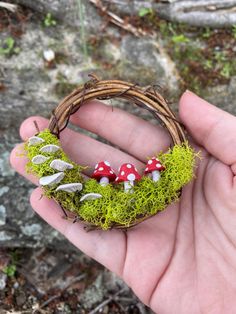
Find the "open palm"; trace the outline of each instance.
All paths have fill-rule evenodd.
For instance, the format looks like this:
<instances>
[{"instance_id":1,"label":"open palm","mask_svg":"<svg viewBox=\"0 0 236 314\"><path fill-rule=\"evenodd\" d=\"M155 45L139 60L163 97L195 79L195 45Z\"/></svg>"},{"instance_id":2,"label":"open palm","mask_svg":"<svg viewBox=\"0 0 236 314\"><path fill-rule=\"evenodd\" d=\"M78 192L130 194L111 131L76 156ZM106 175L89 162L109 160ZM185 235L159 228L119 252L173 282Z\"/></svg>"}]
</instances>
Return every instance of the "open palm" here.
<instances>
[{"instance_id":1,"label":"open palm","mask_svg":"<svg viewBox=\"0 0 236 314\"><path fill-rule=\"evenodd\" d=\"M184 188L179 202L171 205L167 209L126 232L118 230L86 232L80 223L73 224L69 221L62 219L62 211L55 202L44 197L40 199L42 192L40 188L35 189L31 197L31 203L36 212L81 250L123 278L141 300L159 314L186 313L236 313L236 307L236 162L236 118L225 112L209 104L190 92L185 92L180 101L180 118L191 134L196 146L199 145L202 152L202 159L196 173L196 179ZM121 151L111 146L99 142L86 136L67 129L61 134L61 142L65 152L77 163L93 167L99 160L109 160L115 170L124 162L134 163L139 170L143 169L147 157L162 149L166 149L170 143L169 137L164 130L118 109L113 109L95 101L82 107L72 118L72 123L100 135L122 149ZM23 141L33 135L35 131L33 120L37 121L40 129L47 127L47 120L39 117L31 117L22 124L20 132ZM16 155L20 147L16 147L11 154L11 163L18 172L37 184L37 179L25 173L25 159ZM87 175L91 174L89 169Z\"/></svg>"}]
</instances>

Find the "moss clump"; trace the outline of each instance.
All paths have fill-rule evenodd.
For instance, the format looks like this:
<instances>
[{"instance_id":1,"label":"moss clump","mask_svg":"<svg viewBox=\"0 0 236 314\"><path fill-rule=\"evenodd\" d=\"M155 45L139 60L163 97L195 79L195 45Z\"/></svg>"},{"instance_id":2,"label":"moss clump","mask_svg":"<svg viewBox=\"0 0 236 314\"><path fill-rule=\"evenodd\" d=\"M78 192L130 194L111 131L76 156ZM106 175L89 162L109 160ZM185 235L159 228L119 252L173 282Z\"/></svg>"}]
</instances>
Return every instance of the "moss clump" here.
<instances>
[{"instance_id":1,"label":"moss clump","mask_svg":"<svg viewBox=\"0 0 236 314\"><path fill-rule=\"evenodd\" d=\"M26 168L27 172L35 174L38 178L45 176L51 175L57 172L49 166L53 159L60 159L73 165L73 168L65 171L65 175L63 179L60 183L61 184L73 183L80 182L82 183L84 181L81 175L81 171L85 168L71 161L62 149L59 150L54 153L43 153L44 157L45 156L50 158L43 163L38 165L31 162L32 158L37 155L42 154L40 151L41 148L46 145L51 144L61 147L60 142L56 136L51 133L47 128L36 136L43 138L45 142L39 144L34 146L28 146L28 143L25 144L25 148L27 152L27 157L29 158L29 162L27 163ZM78 206L77 203L78 193L69 193L62 191L56 191L57 185L43 187L45 195L50 198L54 198L60 203L62 207L71 211L75 211Z\"/></svg>"},{"instance_id":2,"label":"moss clump","mask_svg":"<svg viewBox=\"0 0 236 314\"><path fill-rule=\"evenodd\" d=\"M162 210L171 202L178 200L180 189L194 177L194 169L196 153L193 150L186 142L181 145L176 145L166 153L162 153L157 156L162 162L166 166L166 170L162 174L160 180L154 183L150 177L144 177L135 185L133 193L124 193L122 184L113 187L109 185L105 187L100 186L95 180L90 180L85 183L84 193L100 193L103 197L91 202L83 202L78 211L78 215L84 220L89 222L104 229L108 229L114 225L118 225L128 227L134 223L138 218L153 215Z\"/></svg>"},{"instance_id":3,"label":"moss clump","mask_svg":"<svg viewBox=\"0 0 236 314\"><path fill-rule=\"evenodd\" d=\"M162 172L159 182L153 182L151 178L145 176L136 184L132 193L125 193L122 184L102 186L93 179L84 182L81 175L82 167L72 162L61 149L53 154L45 154L50 158L44 163L40 165L36 165L29 161L26 169L40 177L55 173L55 171L49 167L50 162L56 158L61 159L74 165L73 169L65 171L65 177L59 184L78 182L83 182L83 190L79 192L70 193L63 191L56 191L57 185L44 187L45 195L56 200L64 209L74 212L80 219L105 230L115 226L129 227L138 219L153 215L162 210L169 204L174 201L178 200L181 188L194 178L194 172L195 160L197 155L191 147L186 142L181 145L176 145L166 153L160 153L157 156L165 166L166 170ZM45 142L36 146L26 146L27 153L30 160L35 156L39 154L39 149L43 146L49 144L54 144L60 146L59 140L47 130L37 134L45 140ZM80 201L81 196L88 193L98 193L103 196L95 200Z\"/></svg>"}]
</instances>

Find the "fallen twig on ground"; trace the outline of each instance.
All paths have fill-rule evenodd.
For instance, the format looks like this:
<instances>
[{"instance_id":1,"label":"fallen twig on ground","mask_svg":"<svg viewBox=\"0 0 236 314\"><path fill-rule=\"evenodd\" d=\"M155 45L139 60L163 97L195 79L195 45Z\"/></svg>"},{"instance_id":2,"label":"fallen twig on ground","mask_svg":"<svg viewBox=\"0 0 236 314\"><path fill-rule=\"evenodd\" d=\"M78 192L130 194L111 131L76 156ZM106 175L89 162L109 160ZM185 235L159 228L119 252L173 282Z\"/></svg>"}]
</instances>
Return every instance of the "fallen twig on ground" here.
<instances>
[{"instance_id":1,"label":"fallen twig on ground","mask_svg":"<svg viewBox=\"0 0 236 314\"><path fill-rule=\"evenodd\" d=\"M86 277L86 273L82 274L76 277L69 282L69 284L68 284L63 288L62 289L58 294L52 296L47 300L41 304L38 308L34 310L34 312L38 312L37 311L42 309L52 302L53 301L58 298L60 298L63 293L64 292L71 286L75 283L79 281L80 281Z\"/></svg>"},{"instance_id":2,"label":"fallen twig on ground","mask_svg":"<svg viewBox=\"0 0 236 314\"><path fill-rule=\"evenodd\" d=\"M105 305L109 304L112 300L115 300L118 295L122 293L126 290L126 287L125 287L121 289L112 296L111 296L105 300L96 307L91 311L90 310L89 314L95 314L102 309Z\"/></svg>"},{"instance_id":3,"label":"fallen twig on ground","mask_svg":"<svg viewBox=\"0 0 236 314\"><path fill-rule=\"evenodd\" d=\"M98 8L101 13L107 17L108 21L129 32L138 37L141 36L147 35L147 32L140 28L137 28L127 22L123 19L112 12L108 10L106 6L104 6L100 0L89 0L90 2Z\"/></svg>"},{"instance_id":4,"label":"fallen twig on ground","mask_svg":"<svg viewBox=\"0 0 236 314\"><path fill-rule=\"evenodd\" d=\"M230 27L236 23L236 15L235 11L236 5L236 0L197 0L184 0L182 1L177 1L165 3L158 2L153 6L156 11L160 17L169 20L173 22L185 23L191 25L203 27Z\"/></svg>"},{"instance_id":5,"label":"fallen twig on ground","mask_svg":"<svg viewBox=\"0 0 236 314\"><path fill-rule=\"evenodd\" d=\"M17 5L1 1L0 2L0 8L6 9L14 13L14 11L15 13L17 9Z\"/></svg>"}]
</instances>

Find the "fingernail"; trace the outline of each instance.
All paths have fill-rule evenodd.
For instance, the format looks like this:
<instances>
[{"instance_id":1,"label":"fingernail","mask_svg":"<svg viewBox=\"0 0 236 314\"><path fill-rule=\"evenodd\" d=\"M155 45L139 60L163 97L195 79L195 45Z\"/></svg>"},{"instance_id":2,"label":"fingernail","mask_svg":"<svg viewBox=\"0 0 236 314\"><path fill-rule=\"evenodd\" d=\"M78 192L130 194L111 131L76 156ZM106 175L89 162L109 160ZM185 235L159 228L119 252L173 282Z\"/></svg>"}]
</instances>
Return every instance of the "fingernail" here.
<instances>
[{"instance_id":1,"label":"fingernail","mask_svg":"<svg viewBox=\"0 0 236 314\"><path fill-rule=\"evenodd\" d=\"M188 93L195 94L193 92L187 89L186 89L184 93Z\"/></svg>"}]
</instances>

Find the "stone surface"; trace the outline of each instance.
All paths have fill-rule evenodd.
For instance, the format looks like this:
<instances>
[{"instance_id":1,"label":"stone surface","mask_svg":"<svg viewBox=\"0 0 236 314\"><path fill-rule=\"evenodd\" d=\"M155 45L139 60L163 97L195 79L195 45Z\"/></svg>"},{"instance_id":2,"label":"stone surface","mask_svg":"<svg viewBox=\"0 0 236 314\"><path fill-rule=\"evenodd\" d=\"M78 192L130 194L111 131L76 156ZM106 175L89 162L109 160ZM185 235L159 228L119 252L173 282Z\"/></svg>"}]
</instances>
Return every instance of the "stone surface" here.
<instances>
[{"instance_id":1,"label":"stone surface","mask_svg":"<svg viewBox=\"0 0 236 314\"><path fill-rule=\"evenodd\" d=\"M118 309L123 308L122 313L152 314L153 312L143 305L123 281L115 275L106 270L96 262L83 255L79 255L75 252L66 253L62 250L53 250L46 248L38 249L40 248L21 248L17 250L17 258L16 271L13 277L7 276L1 271L4 259L5 260L4 267L11 265L9 259L4 258L5 250L0 249L0 303L1 313L27 313L31 314L32 312L53 313L88 313L96 308L96 306L106 302L107 312L105 312L104 306L99 306L103 309L97 313L119 313ZM114 303L110 298L117 295L117 297Z\"/></svg>"},{"instance_id":2,"label":"stone surface","mask_svg":"<svg viewBox=\"0 0 236 314\"><path fill-rule=\"evenodd\" d=\"M104 298L104 296L106 293L107 292L102 283L103 278L103 274L101 273L96 279L94 283L86 289L84 293L81 295L80 296L80 300L79 300L82 304L86 304L86 309L90 309L94 308L97 304L101 303Z\"/></svg>"},{"instance_id":3,"label":"stone surface","mask_svg":"<svg viewBox=\"0 0 236 314\"><path fill-rule=\"evenodd\" d=\"M124 15L131 14L139 14L144 8L151 11L157 12L158 16L173 22L177 22L202 27L231 27L235 25L236 15L232 8L236 5L236 0L203 0L199 1L193 0L161 0L157 1L151 0L133 0L125 1L109 0L109 9Z\"/></svg>"},{"instance_id":4,"label":"stone surface","mask_svg":"<svg viewBox=\"0 0 236 314\"><path fill-rule=\"evenodd\" d=\"M9 187L5 186L2 186L4 187L0 188L0 198L2 196L9 191Z\"/></svg>"},{"instance_id":5,"label":"stone surface","mask_svg":"<svg viewBox=\"0 0 236 314\"><path fill-rule=\"evenodd\" d=\"M0 272L0 290L3 290L6 286L7 275L2 272Z\"/></svg>"},{"instance_id":6,"label":"stone surface","mask_svg":"<svg viewBox=\"0 0 236 314\"><path fill-rule=\"evenodd\" d=\"M203 0L199 1L191 0L186 1L182 0L177 0L173 1L161 1L156 4L155 7L160 17L176 22L184 23L200 27L231 27L235 25L236 19L236 14L231 8L235 6L236 2L235 0L223 0L225 1L217 0Z\"/></svg>"},{"instance_id":7,"label":"stone surface","mask_svg":"<svg viewBox=\"0 0 236 314\"><path fill-rule=\"evenodd\" d=\"M100 27L102 22L100 16L98 16L95 7L91 5L85 0L49 0L51 1L41 0L34 1L28 0L16 0L15 3L22 5L31 9L35 12L42 14L42 16L46 16L46 14L51 13L53 17L64 23L66 25L73 27L77 27L81 25L80 16L79 10L82 8L83 12L82 16L83 18L83 22L85 23L87 30L92 30L96 31Z\"/></svg>"},{"instance_id":8,"label":"stone surface","mask_svg":"<svg viewBox=\"0 0 236 314\"><path fill-rule=\"evenodd\" d=\"M23 226L21 228L22 231L25 235L30 236L36 237L40 235L42 228L40 224L36 224L35 222L35 224Z\"/></svg>"},{"instance_id":9,"label":"stone surface","mask_svg":"<svg viewBox=\"0 0 236 314\"><path fill-rule=\"evenodd\" d=\"M2 205L0 205L0 226L5 224L6 222L6 208Z\"/></svg>"},{"instance_id":10,"label":"stone surface","mask_svg":"<svg viewBox=\"0 0 236 314\"><path fill-rule=\"evenodd\" d=\"M14 174L14 170L10 167L9 160L10 152L7 151L3 152L0 156L0 172L2 176L2 177L6 177L11 176Z\"/></svg>"},{"instance_id":11,"label":"stone surface","mask_svg":"<svg viewBox=\"0 0 236 314\"><path fill-rule=\"evenodd\" d=\"M159 84L166 87L169 90L176 90L178 87L178 83L175 66L163 49L161 42L158 42L149 38L136 38L130 35L128 35L123 37L121 44L121 57L120 70L125 77L129 80L145 86L149 83L155 84Z\"/></svg>"},{"instance_id":12,"label":"stone surface","mask_svg":"<svg viewBox=\"0 0 236 314\"><path fill-rule=\"evenodd\" d=\"M204 97L210 102L227 111L235 115L236 115L236 77L232 77L229 84L225 85L221 85L209 88L208 87L204 93Z\"/></svg>"}]
</instances>

